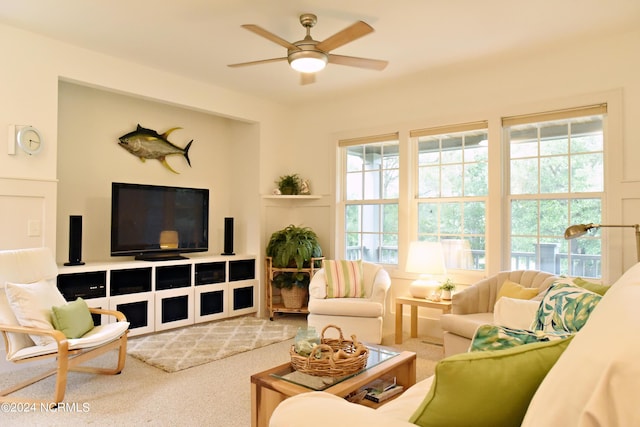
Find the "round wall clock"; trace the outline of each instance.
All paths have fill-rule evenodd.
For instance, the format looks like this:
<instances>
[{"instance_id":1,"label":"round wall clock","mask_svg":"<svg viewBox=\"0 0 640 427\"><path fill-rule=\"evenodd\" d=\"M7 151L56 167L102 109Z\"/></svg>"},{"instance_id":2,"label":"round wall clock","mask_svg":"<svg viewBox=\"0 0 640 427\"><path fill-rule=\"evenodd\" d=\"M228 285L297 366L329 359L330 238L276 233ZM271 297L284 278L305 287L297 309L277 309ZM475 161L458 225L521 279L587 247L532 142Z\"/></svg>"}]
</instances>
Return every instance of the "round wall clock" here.
<instances>
[{"instance_id":1,"label":"round wall clock","mask_svg":"<svg viewBox=\"0 0 640 427\"><path fill-rule=\"evenodd\" d=\"M43 139L41 134L39 130L34 127L30 126L25 126L18 131L16 135L16 139L18 144L23 151L30 155L33 155L38 153L42 150L43 146Z\"/></svg>"}]
</instances>

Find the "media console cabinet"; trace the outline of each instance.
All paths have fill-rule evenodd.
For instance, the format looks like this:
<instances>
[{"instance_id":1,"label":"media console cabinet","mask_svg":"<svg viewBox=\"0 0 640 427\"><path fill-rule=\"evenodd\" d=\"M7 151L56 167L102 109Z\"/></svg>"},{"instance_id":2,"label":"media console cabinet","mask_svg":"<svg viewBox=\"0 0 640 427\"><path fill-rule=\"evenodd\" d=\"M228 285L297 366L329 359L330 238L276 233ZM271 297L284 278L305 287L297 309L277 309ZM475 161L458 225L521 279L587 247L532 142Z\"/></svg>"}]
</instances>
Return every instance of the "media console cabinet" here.
<instances>
[{"instance_id":1,"label":"media console cabinet","mask_svg":"<svg viewBox=\"0 0 640 427\"><path fill-rule=\"evenodd\" d=\"M257 312L257 306L259 285L256 274L256 257L239 255L229 256L203 256L192 255L187 259L164 261L118 261L102 263L89 263L79 266L59 266L57 286L68 302L82 296L90 307L98 307L118 310L124 313L131 324L130 335L139 335L214 320ZM93 318L97 325L108 320L108 316Z\"/></svg>"}]
</instances>

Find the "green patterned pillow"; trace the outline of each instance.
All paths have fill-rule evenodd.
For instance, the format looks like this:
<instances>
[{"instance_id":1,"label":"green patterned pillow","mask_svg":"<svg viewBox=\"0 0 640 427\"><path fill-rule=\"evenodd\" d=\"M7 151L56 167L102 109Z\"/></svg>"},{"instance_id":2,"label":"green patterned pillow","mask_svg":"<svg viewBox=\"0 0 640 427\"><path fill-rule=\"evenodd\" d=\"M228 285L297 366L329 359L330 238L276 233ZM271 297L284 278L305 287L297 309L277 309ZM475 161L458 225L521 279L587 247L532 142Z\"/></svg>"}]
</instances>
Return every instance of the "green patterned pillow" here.
<instances>
[{"instance_id":1,"label":"green patterned pillow","mask_svg":"<svg viewBox=\"0 0 640 427\"><path fill-rule=\"evenodd\" d=\"M549 288L544 296L531 327L533 331L551 331L577 332L584 326L590 314L601 299L602 296L577 286L565 283L556 282Z\"/></svg>"},{"instance_id":2,"label":"green patterned pillow","mask_svg":"<svg viewBox=\"0 0 640 427\"><path fill-rule=\"evenodd\" d=\"M325 260L323 266L324 266L327 283L327 290L326 294L327 298L360 298L365 297L365 289L363 284L362 271L362 264L361 260L356 261L338 260Z\"/></svg>"},{"instance_id":3,"label":"green patterned pillow","mask_svg":"<svg viewBox=\"0 0 640 427\"><path fill-rule=\"evenodd\" d=\"M531 331L527 330L510 328L503 326L485 325L481 325L477 330L472 341L469 351L481 351L500 350L525 344L537 342L544 342L567 338L573 334L566 332L557 332Z\"/></svg>"}]
</instances>

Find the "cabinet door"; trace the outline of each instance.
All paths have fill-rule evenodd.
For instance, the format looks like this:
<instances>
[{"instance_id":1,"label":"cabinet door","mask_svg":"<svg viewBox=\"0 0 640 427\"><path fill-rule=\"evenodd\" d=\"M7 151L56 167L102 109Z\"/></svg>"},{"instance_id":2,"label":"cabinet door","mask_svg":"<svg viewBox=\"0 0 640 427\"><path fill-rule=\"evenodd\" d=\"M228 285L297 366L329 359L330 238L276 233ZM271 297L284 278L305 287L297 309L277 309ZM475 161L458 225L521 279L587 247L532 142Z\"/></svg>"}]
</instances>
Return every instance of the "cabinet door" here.
<instances>
[{"instance_id":1,"label":"cabinet door","mask_svg":"<svg viewBox=\"0 0 640 427\"><path fill-rule=\"evenodd\" d=\"M130 323L130 336L140 335L141 334L154 332L154 313L155 309L154 302L154 296L152 292L136 293L128 295L116 296L109 298L109 309L116 310L123 312Z\"/></svg>"},{"instance_id":2,"label":"cabinet door","mask_svg":"<svg viewBox=\"0 0 640 427\"><path fill-rule=\"evenodd\" d=\"M204 322L229 317L229 305L227 300L228 286L226 283L216 283L212 284L195 286L195 323Z\"/></svg>"},{"instance_id":3,"label":"cabinet door","mask_svg":"<svg viewBox=\"0 0 640 427\"><path fill-rule=\"evenodd\" d=\"M229 315L233 316L257 312L257 304L258 280L244 280L229 283L228 297Z\"/></svg>"},{"instance_id":4,"label":"cabinet door","mask_svg":"<svg viewBox=\"0 0 640 427\"><path fill-rule=\"evenodd\" d=\"M193 288L179 288L160 291L155 292L155 330L158 331L194 324L194 292Z\"/></svg>"}]
</instances>

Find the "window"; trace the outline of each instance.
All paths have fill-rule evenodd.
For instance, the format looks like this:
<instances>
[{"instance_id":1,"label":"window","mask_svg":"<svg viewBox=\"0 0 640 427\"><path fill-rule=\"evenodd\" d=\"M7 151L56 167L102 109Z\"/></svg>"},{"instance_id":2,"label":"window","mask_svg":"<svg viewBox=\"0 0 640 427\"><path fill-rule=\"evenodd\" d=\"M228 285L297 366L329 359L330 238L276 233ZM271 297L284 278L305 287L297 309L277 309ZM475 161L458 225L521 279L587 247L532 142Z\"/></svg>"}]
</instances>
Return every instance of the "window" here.
<instances>
[{"instance_id":1,"label":"window","mask_svg":"<svg viewBox=\"0 0 640 427\"><path fill-rule=\"evenodd\" d=\"M409 242L414 240L439 241L443 244L447 269L463 270L479 277L485 270L534 269L565 275L598 278L602 276L602 240L597 229L577 239L564 240L564 232L570 225L598 223L605 217L605 135L608 105L602 104L560 111L502 118L494 127L486 121L449 125L339 141L341 199L337 211L342 228L337 256L347 259L361 259L405 268L398 263L406 258Z\"/></svg>"},{"instance_id":2,"label":"window","mask_svg":"<svg viewBox=\"0 0 640 427\"><path fill-rule=\"evenodd\" d=\"M602 216L602 202L604 194L604 150L603 123L606 105L532 116L505 118L503 122L509 162L508 207L510 218L510 269L536 269L558 274L588 277L601 277L601 238L595 234L568 241L564 239L564 230L572 224L599 223Z\"/></svg>"},{"instance_id":3,"label":"window","mask_svg":"<svg viewBox=\"0 0 640 427\"><path fill-rule=\"evenodd\" d=\"M443 245L446 266L450 269L460 269L483 270L485 266L485 252L486 208L488 192L488 138L486 121L448 127L412 131L411 135L414 146L417 152L414 170L417 180L414 208L417 212L417 222L415 226L418 240L440 241Z\"/></svg>"},{"instance_id":4,"label":"window","mask_svg":"<svg viewBox=\"0 0 640 427\"><path fill-rule=\"evenodd\" d=\"M400 163L398 134L391 134L355 140L340 141L344 168L343 198L344 204L345 242L344 252L346 259L361 259L372 262L387 264L398 264L398 208Z\"/></svg>"}]
</instances>

